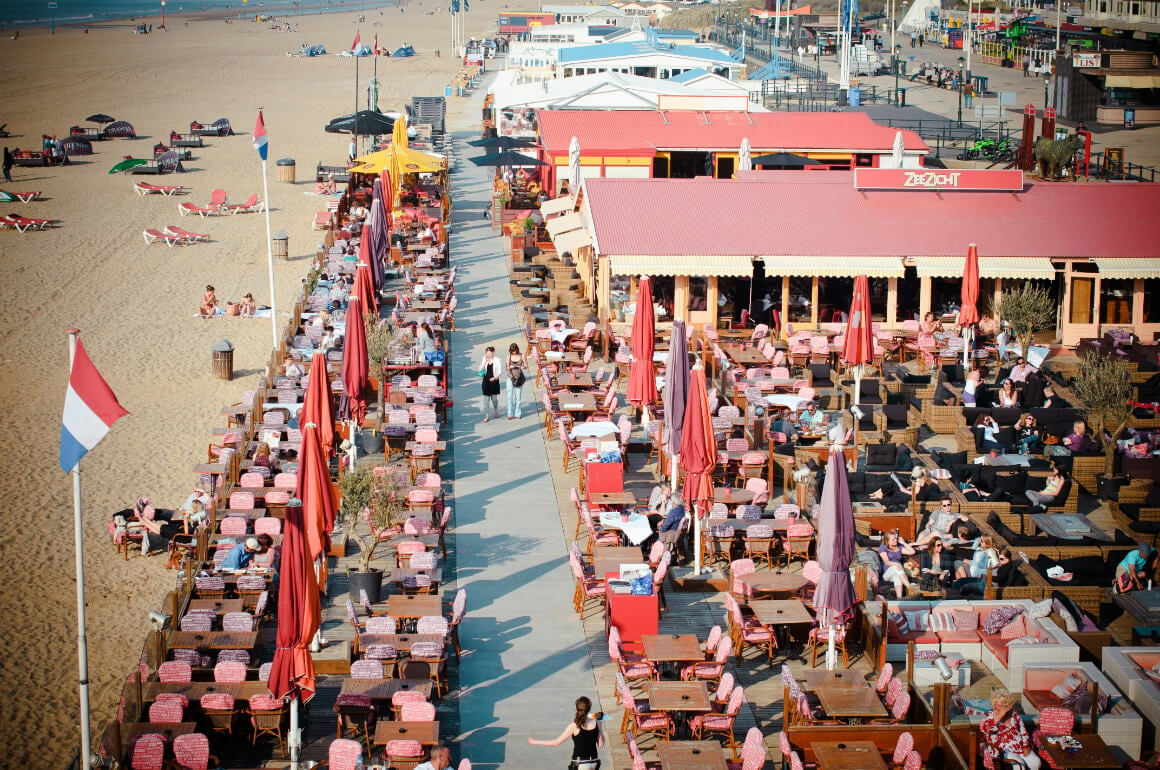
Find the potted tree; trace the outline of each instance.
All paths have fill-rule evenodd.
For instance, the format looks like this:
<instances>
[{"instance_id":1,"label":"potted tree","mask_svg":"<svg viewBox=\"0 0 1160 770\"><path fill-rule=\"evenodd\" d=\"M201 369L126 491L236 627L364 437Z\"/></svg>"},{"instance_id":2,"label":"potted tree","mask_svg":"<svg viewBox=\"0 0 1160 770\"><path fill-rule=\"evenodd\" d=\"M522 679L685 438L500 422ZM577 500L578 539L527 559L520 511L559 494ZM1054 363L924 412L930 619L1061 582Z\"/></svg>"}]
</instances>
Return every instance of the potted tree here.
<instances>
[{"instance_id":1,"label":"potted tree","mask_svg":"<svg viewBox=\"0 0 1160 770\"><path fill-rule=\"evenodd\" d=\"M366 326L366 336L370 375L377 383L378 428L383 426L386 384L383 372L383 366L391 361L404 357L410 350L414 340L409 331L395 326L386 319L380 318L370 318Z\"/></svg>"},{"instance_id":2,"label":"potted tree","mask_svg":"<svg viewBox=\"0 0 1160 770\"><path fill-rule=\"evenodd\" d=\"M341 502L340 508L348 539L353 539L358 545L360 553L357 569L348 570L349 592L353 601L359 601L363 590L372 603L380 599L383 571L372 566L378 545L397 528L407 507L407 485L402 475L392 470L381 476L376 476L368 466L362 465L349 470L340 481ZM370 530L369 537L355 531L359 521L366 521Z\"/></svg>"},{"instance_id":3,"label":"potted tree","mask_svg":"<svg viewBox=\"0 0 1160 770\"><path fill-rule=\"evenodd\" d=\"M1033 340L1034 332L1054 328L1058 309L1056 300L1048 291L1026 283L1010 289L1004 289L998 302L992 304L992 311L996 317L1007 323L1020 345L1021 353L1025 360Z\"/></svg>"},{"instance_id":4,"label":"potted tree","mask_svg":"<svg viewBox=\"0 0 1160 770\"><path fill-rule=\"evenodd\" d=\"M1114 475L1114 453L1117 438L1127 425L1133 412L1127 400L1131 390L1131 370L1128 364L1112 356L1089 355L1084 361L1073 387L1084 403L1089 422L1094 424L1096 436L1104 451L1103 458L1095 458L1097 469L1102 459L1102 476L1095 479L1100 497L1106 499L1113 496L1123 481ZM1090 479L1091 468L1084 468L1085 458L1075 457L1073 461L1073 472L1076 476L1085 475ZM1093 458L1087 458L1089 466Z\"/></svg>"}]
</instances>

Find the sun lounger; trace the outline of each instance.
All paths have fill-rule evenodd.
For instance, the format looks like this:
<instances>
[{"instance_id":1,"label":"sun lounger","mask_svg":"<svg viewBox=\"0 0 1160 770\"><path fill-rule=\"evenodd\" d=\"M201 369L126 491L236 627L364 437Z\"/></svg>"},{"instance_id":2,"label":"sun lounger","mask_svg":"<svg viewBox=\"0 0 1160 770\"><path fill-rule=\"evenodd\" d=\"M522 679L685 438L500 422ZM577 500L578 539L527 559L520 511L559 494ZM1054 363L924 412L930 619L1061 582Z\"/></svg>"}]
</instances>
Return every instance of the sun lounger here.
<instances>
[{"instance_id":1,"label":"sun lounger","mask_svg":"<svg viewBox=\"0 0 1160 770\"><path fill-rule=\"evenodd\" d=\"M45 219L28 218L15 214L10 214L0 218L0 226L8 228L13 228L22 233L28 230L44 230L48 225L52 224L53 220Z\"/></svg>"},{"instance_id":2,"label":"sun lounger","mask_svg":"<svg viewBox=\"0 0 1160 770\"><path fill-rule=\"evenodd\" d=\"M181 245L187 244L188 240L182 236L175 234L166 232L153 228L146 228L142 233L147 246L163 240L170 248L176 244Z\"/></svg>"},{"instance_id":3,"label":"sun lounger","mask_svg":"<svg viewBox=\"0 0 1160 770\"><path fill-rule=\"evenodd\" d=\"M134 187L138 195L160 194L166 197L170 197L177 193L182 192L184 188L180 185L170 186L161 186L143 182L134 183Z\"/></svg>"},{"instance_id":4,"label":"sun lounger","mask_svg":"<svg viewBox=\"0 0 1160 770\"><path fill-rule=\"evenodd\" d=\"M313 225L313 230L325 230L329 229L331 217L330 213L326 211L321 211L316 213L315 219Z\"/></svg>"},{"instance_id":5,"label":"sun lounger","mask_svg":"<svg viewBox=\"0 0 1160 770\"><path fill-rule=\"evenodd\" d=\"M228 201L228 195L226 191L222 189L214 189L211 193L211 198L207 206L209 208L217 208L219 209L226 206Z\"/></svg>"},{"instance_id":6,"label":"sun lounger","mask_svg":"<svg viewBox=\"0 0 1160 770\"><path fill-rule=\"evenodd\" d=\"M265 206L257 194L253 194L246 202L239 204L226 204L222 206L223 211L229 212L232 215L239 213L252 213L261 212Z\"/></svg>"},{"instance_id":7,"label":"sun lounger","mask_svg":"<svg viewBox=\"0 0 1160 770\"><path fill-rule=\"evenodd\" d=\"M197 215L203 218L210 216L217 216L220 212L218 209L202 207L192 203L181 202L178 208L179 212L182 216L191 215Z\"/></svg>"},{"instance_id":8,"label":"sun lounger","mask_svg":"<svg viewBox=\"0 0 1160 770\"><path fill-rule=\"evenodd\" d=\"M169 225L164 228L164 233L185 239L188 243L195 243L199 241L206 242L210 241L210 236L207 234L192 232L178 226Z\"/></svg>"},{"instance_id":9,"label":"sun lounger","mask_svg":"<svg viewBox=\"0 0 1160 770\"><path fill-rule=\"evenodd\" d=\"M40 195L40 191L0 191L3 195L10 196L24 203L30 202L38 199Z\"/></svg>"}]
</instances>

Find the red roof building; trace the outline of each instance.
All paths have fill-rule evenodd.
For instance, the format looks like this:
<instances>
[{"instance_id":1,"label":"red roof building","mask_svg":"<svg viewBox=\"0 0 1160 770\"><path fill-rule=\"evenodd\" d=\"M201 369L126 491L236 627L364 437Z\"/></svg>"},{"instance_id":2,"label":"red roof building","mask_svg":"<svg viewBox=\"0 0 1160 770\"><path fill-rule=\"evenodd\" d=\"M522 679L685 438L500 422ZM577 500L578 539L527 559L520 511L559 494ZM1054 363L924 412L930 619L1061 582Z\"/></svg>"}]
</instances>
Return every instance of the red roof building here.
<instances>
[{"instance_id":1,"label":"red roof building","mask_svg":"<svg viewBox=\"0 0 1160 770\"><path fill-rule=\"evenodd\" d=\"M1147 339L1160 330L1160 240L1153 216L1160 210L1160 184L1026 182L1014 191L970 191L947 188L858 189L853 173L784 172L745 172L736 180L693 179L653 180L585 179L580 214L591 236L598 270L607 270L607 276L645 274L675 277L674 308L687 306L680 292L691 276L707 277L709 299L704 317L689 318L694 322L715 322L716 279L751 277L758 261L765 277L781 276L783 316L789 318L790 280L812 287L813 306L808 320L818 323L818 282L864 274L883 283L884 321L891 327L902 320L897 311L900 290L905 298L918 297L917 310L939 309L939 281L953 282L955 297L967 245L977 243L984 300L1001 291L1003 280L1052 281L1064 307L1061 328L1065 342L1099 334L1101 326L1131 327ZM925 169L914 172L860 172L910 175L907 182L949 185L961 178L987 184L995 172L961 172Z\"/></svg>"},{"instance_id":2,"label":"red roof building","mask_svg":"<svg viewBox=\"0 0 1160 770\"><path fill-rule=\"evenodd\" d=\"M770 153L788 153L819 161L818 169L893 166L891 155L897 134L903 135L903 167L920 167L930 148L915 132L874 124L865 113L812 113L724 111L698 111L689 107L668 110L663 97L659 111L542 110L538 114L541 159L548 163L546 189L555 190L568 178L568 151L573 136L579 141L583 177L657 178L734 177L741 142L748 138L753 158Z\"/></svg>"}]
</instances>

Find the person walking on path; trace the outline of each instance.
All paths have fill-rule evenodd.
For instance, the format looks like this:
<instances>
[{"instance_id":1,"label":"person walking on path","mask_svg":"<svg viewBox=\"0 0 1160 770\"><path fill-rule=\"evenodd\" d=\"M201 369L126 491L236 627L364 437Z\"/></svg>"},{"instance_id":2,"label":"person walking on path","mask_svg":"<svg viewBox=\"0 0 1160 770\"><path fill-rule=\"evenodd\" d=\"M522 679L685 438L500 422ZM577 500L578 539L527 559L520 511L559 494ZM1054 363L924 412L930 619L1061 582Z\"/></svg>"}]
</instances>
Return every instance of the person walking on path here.
<instances>
[{"instance_id":1,"label":"person walking on path","mask_svg":"<svg viewBox=\"0 0 1160 770\"><path fill-rule=\"evenodd\" d=\"M489 421L488 410L489 405L495 419L498 419L498 398L500 391L500 378L499 363L494 354L495 350L493 346L488 346L480 363L477 374L482 378L482 393L484 398L483 409L485 423Z\"/></svg>"},{"instance_id":2,"label":"person walking on path","mask_svg":"<svg viewBox=\"0 0 1160 770\"><path fill-rule=\"evenodd\" d=\"M5 181L10 182L12 181L11 174L11 169L14 164L14 158L9 148L4 146L3 155L3 159L2 170Z\"/></svg>"},{"instance_id":3,"label":"person walking on path","mask_svg":"<svg viewBox=\"0 0 1160 770\"><path fill-rule=\"evenodd\" d=\"M605 739L601 722L590 714L591 702L588 697L581 696L575 702L576 712L574 720L566 726L561 734L555 740L544 740L528 737L528 744L534 746L559 746L571 737L573 744L572 758L569 764L569 770L598 770L600 763L597 750L605 745Z\"/></svg>"},{"instance_id":4,"label":"person walking on path","mask_svg":"<svg viewBox=\"0 0 1160 770\"><path fill-rule=\"evenodd\" d=\"M1029 77L1029 73L1031 62L1031 58L1029 53L1023 53L1022 62L1023 78Z\"/></svg>"},{"instance_id":5,"label":"person walking on path","mask_svg":"<svg viewBox=\"0 0 1160 770\"><path fill-rule=\"evenodd\" d=\"M522 418L522 387L526 381L526 374L527 364L521 353L518 344L512 343L509 347L509 351L505 365L507 376L507 420Z\"/></svg>"}]
</instances>

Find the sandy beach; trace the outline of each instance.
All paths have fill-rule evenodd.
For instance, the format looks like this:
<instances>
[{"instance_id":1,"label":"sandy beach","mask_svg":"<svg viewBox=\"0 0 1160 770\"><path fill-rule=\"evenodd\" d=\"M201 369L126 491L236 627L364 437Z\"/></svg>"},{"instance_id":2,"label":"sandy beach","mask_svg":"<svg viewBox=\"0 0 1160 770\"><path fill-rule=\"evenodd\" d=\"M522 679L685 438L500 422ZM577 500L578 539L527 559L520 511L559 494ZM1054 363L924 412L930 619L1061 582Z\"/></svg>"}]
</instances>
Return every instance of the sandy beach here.
<instances>
[{"instance_id":1,"label":"sandy beach","mask_svg":"<svg viewBox=\"0 0 1160 770\"><path fill-rule=\"evenodd\" d=\"M218 412L254 386L271 350L269 320L194 317L199 297L209 283L224 302L252 292L259 304L269 304L264 217L255 213L201 220L178 217L177 201L206 203L213 188L224 188L235 202L262 191L260 162L250 143L258 105L264 107L269 140L272 228L288 232L290 261L275 265L279 314L287 310L321 237L310 225L322 202L314 195L314 164L345 161L348 137L322 133L328 118L350 112L355 99L353 58L291 58L284 54L305 42L336 51L349 47L357 28L368 45L378 32L382 46L415 45L416 58L378 60L381 110L401 110L412 95L439 95L459 66L449 54L450 22L445 3L428 2L366 12L366 22L356 26L356 13L292 17L298 33L270 30L267 25L169 15L169 31L137 36L128 30L24 29L17 40L0 39L0 120L13 135L0 141L10 147L38 148L44 132L66 137L69 127L98 111L132 122L140 138L103 141L68 167L14 169L7 191L41 190L43 201L6 204L3 212L59 220L58 227L42 232L0 231L4 273L0 415L9 437L0 541L4 556L0 614L4 621L0 655L0 703L4 703L5 766L64 767L79 744L71 483L57 463L60 418L68 372L67 327L79 327L88 352L130 414L83 462L90 670L94 736L113 715L124 678L140 651L149 626L147 618L176 579L161 557L121 559L110 545L109 515L145 494L161 507L176 507L193 487L192 464L204 461L212 427L225 424ZM239 136L207 139L181 174L157 178L106 173L122 156L150 157L153 144L196 119L206 122L229 117ZM171 224L212 235L211 243L175 248L143 243L142 230ZM233 382L211 379L210 346L225 337L236 347ZM481 1L467 18L467 34L481 36L494 27L494 6ZM134 180L189 187L180 199L136 196ZM295 158L298 184L277 183L274 160ZM361 106L373 64L369 58L359 62Z\"/></svg>"}]
</instances>

